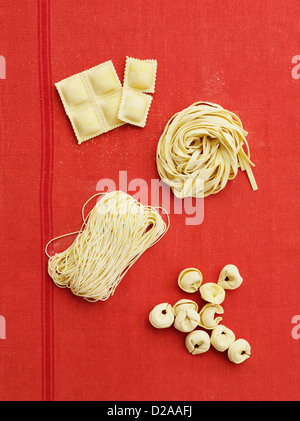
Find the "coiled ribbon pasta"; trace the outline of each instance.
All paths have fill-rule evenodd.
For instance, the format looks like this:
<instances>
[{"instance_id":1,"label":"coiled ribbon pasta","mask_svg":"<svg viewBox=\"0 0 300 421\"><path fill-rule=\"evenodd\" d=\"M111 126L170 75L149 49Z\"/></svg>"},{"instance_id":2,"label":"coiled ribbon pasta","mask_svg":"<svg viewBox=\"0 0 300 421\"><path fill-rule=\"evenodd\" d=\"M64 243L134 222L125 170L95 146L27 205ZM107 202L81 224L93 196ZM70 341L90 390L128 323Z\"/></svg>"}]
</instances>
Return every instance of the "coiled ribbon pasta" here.
<instances>
[{"instance_id":1,"label":"coiled ribbon pasta","mask_svg":"<svg viewBox=\"0 0 300 421\"><path fill-rule=\"evenodd\" d=\"M102 196L86 218L84 214L85 207L90 200L101 193L94 196L87 201L82 210L83 224L80 231L66 235L78 234L73 244L64 251L50 257L47 251L48 245L53 241L64 236L58 237L50 241L46 247L46 253L49 258L48 265L48 273L58 287L66 287L71 289L72 293L89 301L106 300L113 294L117 286L130 268L143 253L161 239L168 229L169 223L165 223L156 209L152 207L142 205L130 195L119 191L113 191Z\"/></svg>"},{"instance_id":2,"label":"coiled ribbon pasta","mask_svg":"<svg viewBox=\"0 0 300 421\"><path fill-rule=\"evenodd\" d=\"M205 102L197 102L175 114L168 122L159 140L156 155L157 169L162 180L171 187L176 197L183 198L190 196L195 197L204 197L217 193L225 187L228 181L235 178L239 168L246 171L254 191L257 187L251 168L254 164L250 160L250 152L246 137L247 133L243 128L241 121L238 116L216 104Z\"/></svg>"}]
</instances>

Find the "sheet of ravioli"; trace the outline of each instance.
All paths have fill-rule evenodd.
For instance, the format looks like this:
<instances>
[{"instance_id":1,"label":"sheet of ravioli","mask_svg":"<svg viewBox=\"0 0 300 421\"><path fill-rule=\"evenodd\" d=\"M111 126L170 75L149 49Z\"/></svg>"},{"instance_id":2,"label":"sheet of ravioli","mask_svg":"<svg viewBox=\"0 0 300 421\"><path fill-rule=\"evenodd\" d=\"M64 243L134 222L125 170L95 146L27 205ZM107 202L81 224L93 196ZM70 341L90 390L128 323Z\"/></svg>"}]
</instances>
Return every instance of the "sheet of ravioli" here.
<instances>
[{"instance_id":1,"label":"sheet of ravioli","mask_svg":"<svg viewBox=\"0 0 300 421\"><path fill-rule=\"evenodd\" d=\"M107 61L87 70L69 77L55 84L63 104L66 113L70 121L79 144L101 134L109 131L126 123L118 118L119 109L122 93L122 86L112 62L113 61Z\"/></svg>"}]
</instances>

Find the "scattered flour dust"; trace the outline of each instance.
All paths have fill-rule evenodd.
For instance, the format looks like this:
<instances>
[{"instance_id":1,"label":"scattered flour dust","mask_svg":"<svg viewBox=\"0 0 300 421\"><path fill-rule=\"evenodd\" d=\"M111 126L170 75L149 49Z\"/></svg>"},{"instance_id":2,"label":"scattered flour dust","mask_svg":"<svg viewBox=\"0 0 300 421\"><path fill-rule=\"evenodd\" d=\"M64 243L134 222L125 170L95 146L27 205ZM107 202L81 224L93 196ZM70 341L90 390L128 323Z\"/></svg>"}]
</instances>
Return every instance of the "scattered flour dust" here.
<instances>
[{"instance_id":1,"label":"scattered flour dust","mask_svg":"<svg viewBox=\"0 0 300 421\"><path fill-rule=\"evenodd\" d=\"M203 91L206 97L207 96L213 96L223 91L223 86L224 88L225 83L223 75L223 71L222 70L219 74L218 72L210 78L208 79L204 82Z\"/></svg>"}]
</instances>

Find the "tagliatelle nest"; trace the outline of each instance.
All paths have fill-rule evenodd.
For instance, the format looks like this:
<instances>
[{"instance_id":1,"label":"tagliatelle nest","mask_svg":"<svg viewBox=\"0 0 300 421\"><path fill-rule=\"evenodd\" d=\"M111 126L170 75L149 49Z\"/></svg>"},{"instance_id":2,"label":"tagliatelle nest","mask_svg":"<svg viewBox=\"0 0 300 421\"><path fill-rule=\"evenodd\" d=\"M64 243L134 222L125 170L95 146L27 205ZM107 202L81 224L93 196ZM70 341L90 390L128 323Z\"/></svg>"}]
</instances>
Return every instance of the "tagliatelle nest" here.
<instances>
[{"instance_id":1,"label":"tagliatelle nest","mask_svg":"<svg viewBox=\"0 0 300 421\"><path fill-rule=\"evenodd\" d=\"M205 197L217 193L225 187L228 181L235 178L239 168L246 171L254 191L257 187L251 168L254 164L250 161L250 152L246 137L247 133L243 128L241 121L236 115L216 104L205 102L198 102L177 113L169 120L158 143L156 157L158 171L161 178L166 184L170 186L177 197L182 198L190 196L195 197Z\"/></svg>"}]
</instances>

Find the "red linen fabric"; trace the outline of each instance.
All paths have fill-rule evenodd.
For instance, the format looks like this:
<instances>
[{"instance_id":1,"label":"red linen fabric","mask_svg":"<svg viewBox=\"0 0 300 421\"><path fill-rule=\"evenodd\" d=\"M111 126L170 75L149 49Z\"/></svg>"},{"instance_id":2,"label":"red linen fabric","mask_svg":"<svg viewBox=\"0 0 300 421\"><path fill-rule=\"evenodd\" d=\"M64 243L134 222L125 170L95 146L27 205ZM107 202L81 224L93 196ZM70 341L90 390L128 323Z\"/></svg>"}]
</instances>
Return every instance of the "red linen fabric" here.
<instances>
[{"instance_id":1,"label":"red linen fabric","mask_svg":"<svg viewBox=\"0 0 300 421\"><path fill-rule=\"evenodd\" d=\"M299 314L299 132L300 82L292 58L299 54L299 22L300 4L298 0L263 1L175 0L87 1L0 1L0 53L1 57L0 112L1 160L0 165L1 265L0 310L2 325L5 321L5 339L0 339L0 400L299 400L299 344L291 318ZM199 100L215 102L232 111L240 117L248 134L258 191L252 192L246 173L240 173L223 191L204 200L205 215L201 226L185 225L185 215L170 214L171 225L168 233L159 243L145 253L130 270L110 299L106 302L89 303L54 285L48 275L44 247L52 237L77 230L81 223L81 207L96 191L98 181L107 177L118 183L119 171L127 171L128 180L139 178L149 183L158 177L155 160L156 145L166 123L173 114ZM157 83L146 127L142 129L126 125L78 146L54 84L64 78L111 59L122 81L126 55L139 58L155 58L158 62ZM240 337L248 340L252 347L252 357L242 365L229 363L226 355L213 350L196 357L189 355L184 346L184 334L173 329L156 330L149 324L148 315L154 305L167 301L173 304L181 298L189 298L203 304L198 294L188 295L177 288L177 276L183 268L192 266L201 269L205 281L215 282L222 267L229 263L237 265L244 279L242 287L226 294L223 322ZM50 251L61 251L72 241L68 238L54 243Z\"/></svg>"}]
</instances>

